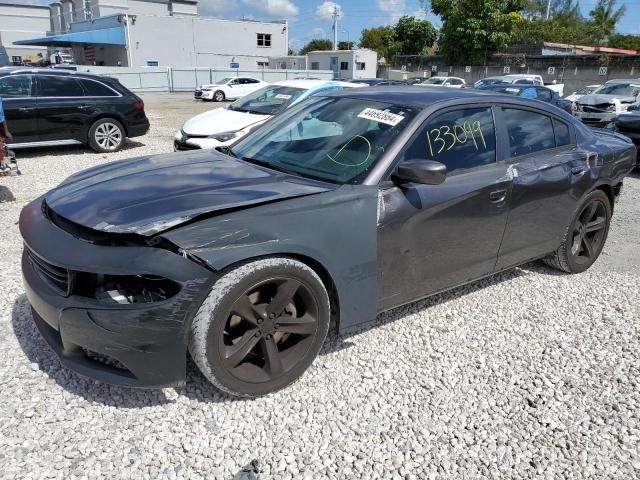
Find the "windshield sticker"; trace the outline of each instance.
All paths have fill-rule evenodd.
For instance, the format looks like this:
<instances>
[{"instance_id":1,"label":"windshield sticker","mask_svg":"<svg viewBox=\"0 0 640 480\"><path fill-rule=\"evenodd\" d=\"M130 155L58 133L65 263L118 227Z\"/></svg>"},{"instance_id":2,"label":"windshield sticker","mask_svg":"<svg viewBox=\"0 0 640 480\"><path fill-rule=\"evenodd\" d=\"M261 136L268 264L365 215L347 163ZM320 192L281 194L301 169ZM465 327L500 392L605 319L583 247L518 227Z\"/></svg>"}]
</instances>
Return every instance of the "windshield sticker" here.
<instances>
[{"instance_id":1,"label":"windshield sticker","mask_svg":"<svg viewBox=\"0 0 640 480\"><path fill-rule=\"evenodd\" d=\"M275 97L276 99L283 100L288 100L292 98L292 95L284 94L276 94Z\"/></svg>"},{"instance_id":2,"label":"windshield sticker","mask_svg":"<svg viewBox=\"0 0 640 480\"><path fill-rule=\"evenodd\" d=\"M367 108L358 114L358 118L361 118L374 121L392 126L398 125L404 118L403 116L399 115L386 111L380 110L373 108Z\"/></svg>"}]
</instances>

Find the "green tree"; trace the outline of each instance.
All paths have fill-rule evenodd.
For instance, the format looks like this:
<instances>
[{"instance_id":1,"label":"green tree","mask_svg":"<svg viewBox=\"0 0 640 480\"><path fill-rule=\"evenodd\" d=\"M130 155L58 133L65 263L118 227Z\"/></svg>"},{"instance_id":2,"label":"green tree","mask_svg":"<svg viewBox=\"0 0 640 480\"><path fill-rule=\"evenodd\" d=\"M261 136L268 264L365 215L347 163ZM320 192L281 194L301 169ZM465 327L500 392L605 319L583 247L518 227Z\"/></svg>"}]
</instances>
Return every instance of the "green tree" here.
<instances>
[{"instance_id":1,"label":"green tree","mask_svg":"<svg viewBox=\"0 0 640 480\"><path fill-rule=\"evenodd\" d=\"M435 43L438 33L434 26L429 22L425 20L421 20L414 17L406 16L402 16L398 21L393 28L394 34L394 38L397 43L398 49L398 53L406 55L415 55L423 53Z\"/></svg>"},{"instance_id":2,"label":"green tree","mask_svg":"<svg viewBox=\"0 0 640 480\"><path fill-rule=\"evenodd\" d=\"M617 48L633 50L640 51L640 36L636 35L613 34L609 36L608 47Z\"/></svg>"},{"instance_id":3,"label":"green tree","mask_svg":"<svg viewBox=\"0 0 640 480\"><path fill-rule=\"evenodd\" d=\"M326 39L313 39L306 45L300 50L299 55L305 55L312 51L324 51L333 49L333 44L330 40Z\"/></svg>"},{"instance_id":4,"label":"green tree","mask_svg":"<svg viewBox=\"0 0 640 480\"><path fill-rule=\"evenodd\" d=\"M389 26L380 26L362 30L359 45L362 48L366 48L375 51L379 56L384 58L388 61L394 56L397 51L397 44L395 40L393 27Z\"/></svg>"},{"instance_id":5,"label":"green tree","mask_svg":"<svg viewBox=\"0 0 640 480\"><path fill-rule=\"evenodd\" d=\"M450 63L457 64L482 63L492 54L511 43L517 33L517 29L521 24L526 22L522 14L525 7L529 4L528 0L431 0L432 11L441 17L443 23L438 44L440 51L446 56Z\"/></svg>"},{"instance_id":6,"label":"green tree","mask_svg":"<svg viewBox=\"0 0 640 480\"><path fill-rule=\"evenodd\" d=\"M338 43L338 50L352 50L354 46L354 42L348 41L341 41L339 42Z\"/></svg>"},{"instance_id":7,"label":"green tree","mask_svg":"<svg viewBox=\"0 0 640 480\"><path fill-rule=\"evenodd\" d=\"M610 36L615 30L617 23L624 14L627 6L623 5L616 9L617 0L598 0L597 4L590 14L594 28L600 39L604 39Z\"/></svg>"},{"instance_id":8,"label":"green tree","mask_svg":"<svg viewBox=\"0 0 640 480\"><path fill-rule=\"evenodd\" d=\"M290 48L288 50L288 55L291 56L296 55L296 53L294 49Z\"/></svg>"}]
</instances>

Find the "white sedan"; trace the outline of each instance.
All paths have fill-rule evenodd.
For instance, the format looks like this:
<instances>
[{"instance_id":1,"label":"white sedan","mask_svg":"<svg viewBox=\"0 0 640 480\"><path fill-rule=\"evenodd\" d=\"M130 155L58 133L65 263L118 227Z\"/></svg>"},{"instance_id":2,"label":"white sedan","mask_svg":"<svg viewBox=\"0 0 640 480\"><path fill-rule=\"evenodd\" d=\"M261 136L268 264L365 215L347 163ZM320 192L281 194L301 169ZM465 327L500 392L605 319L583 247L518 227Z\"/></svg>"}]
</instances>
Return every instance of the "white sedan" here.
<instances>
[{"instance_id":1,"label":"white sedan","mask_svg":"<svg viewBox=\"0 0 640 480\"><path fill-rule=\"evenodd\" d=\"M247 134L253 129L287 108L298 103L308 97L320 93L324 93L345 88L362 87L367 85L339 81L317 80L308 80L304 79L275 82L231 104L198 115L188 120L174 138L174 150L208 149L230 145Z\"/></svg>"},{"instance_id":2,"label":"white sedan","mask_svg":"<svg viewBox=\"0 0 640 480\"><path fill-rule=\"evenodd\" d=\"M462 88L466 84L465 80L459 77L437 76L433 76L419 83L413 85L420 86L434 86L441 87L458 88Z\"/></svg>"},{"instance_id":3,"label":"white sedan","mask_svg":"<svg viewBox=\"0 0 640 480\"><path fill-rule=\"evenodd\" d=\"M194 90L194 98L209 101L221 102L225 100L233 100L241 98L251 93L268 85L268 83L258 79L250 77L226 77L213 84L202 85Z\"/></svg>"}]
</instances>

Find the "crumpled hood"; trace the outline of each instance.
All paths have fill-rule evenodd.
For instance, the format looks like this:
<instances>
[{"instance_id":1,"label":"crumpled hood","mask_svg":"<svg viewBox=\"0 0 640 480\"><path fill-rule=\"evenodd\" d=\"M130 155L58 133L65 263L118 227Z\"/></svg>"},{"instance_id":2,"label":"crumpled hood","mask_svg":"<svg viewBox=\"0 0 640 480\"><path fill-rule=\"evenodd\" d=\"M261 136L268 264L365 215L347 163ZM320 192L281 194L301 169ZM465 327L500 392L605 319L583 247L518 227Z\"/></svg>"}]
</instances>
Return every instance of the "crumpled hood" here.
<instances>
[{"instance_id":1,"label":"crumpled hood","mask_svg":"<svg viewBox=\"0 0 640 480\"><path fill-rule=\"evenodd\" d=\"M617 99L622 103L632 103L636 101L635 97L631 96L608 95L606 94L592 94L581 97L577 102L582 105L596 105L609 103L613 103L613 99Z\"/></svg>"},{"instance_id":2,"label":"crumpled hood","mask_svg":"<svg viewBox=\"0 0 640 480\"><path fill-rule=\"evenodd\" d=\"M219 108L200 114L188 120L184 125L182 130L189 135L210 135L223 132L240 130L255 123L266 121L271 116L263 115L258 115L245 112L241 112L230 110L226 108Z\"/></svg>"},{"instance_id":3,"label":"crumpled hood","mask_svg":"<svg viewBox=\"0 0 640 480\"><path fill-rule=\"evenodd\" d=\"M73 175L45 195L46 204L58 215L72 222L89 228L106 232L131 233L150 236L203 214L328 191L336 188L331 185L270 170L212 151L203 151L194 153L177 153L143 157L137 159L118 161L86 170Z\"/></svg>"}]
</instances>

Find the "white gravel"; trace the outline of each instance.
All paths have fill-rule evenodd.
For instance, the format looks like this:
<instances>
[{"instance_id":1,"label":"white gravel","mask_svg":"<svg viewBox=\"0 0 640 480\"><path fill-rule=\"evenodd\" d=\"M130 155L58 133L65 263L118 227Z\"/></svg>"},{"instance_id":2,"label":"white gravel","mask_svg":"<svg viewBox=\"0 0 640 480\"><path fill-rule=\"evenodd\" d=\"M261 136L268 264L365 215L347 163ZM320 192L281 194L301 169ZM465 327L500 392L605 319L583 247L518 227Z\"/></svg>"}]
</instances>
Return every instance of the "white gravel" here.
<instances>
[{"instance_id":1,"label":"white gravel","mask_svg":"<svg viewBox=\"0 0 640 480\"><path fill-rule=\"evenodd\" d=\"M534 264L381 315L377 327L344 338L331 337L316 362L300 382L282 392L255 400L234 400L218 392L190 365L186 388L149 391L118 388L85 379L62 368L35 330L23 291L19 260L21 241L16 223L22 206L79 169L114 159L171 150L171 136L184 119L204 107L183 96L178 108L174 97L146 96L153 131L129 149L112 156L95 155L80 148L18 152L23 177L0 178L0 188L9 189L16 201L0 203L0 224L4 230L0 247L0 478L227 479L253 459L260 461L260 479L349 479L522 478L569 479L640 478L640 176L627 179L622 200L617 204L607 249L592 271L571 277Z\"/></svg>"}]
</instances>

